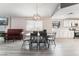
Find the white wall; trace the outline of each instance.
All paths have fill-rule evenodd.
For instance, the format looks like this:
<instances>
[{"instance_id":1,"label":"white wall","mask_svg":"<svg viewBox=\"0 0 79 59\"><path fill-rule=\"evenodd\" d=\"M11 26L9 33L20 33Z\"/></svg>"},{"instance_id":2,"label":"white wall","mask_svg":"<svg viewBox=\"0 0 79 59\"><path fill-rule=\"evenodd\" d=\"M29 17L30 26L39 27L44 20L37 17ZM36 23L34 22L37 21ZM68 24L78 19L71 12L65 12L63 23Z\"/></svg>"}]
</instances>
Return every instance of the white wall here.
<instances>
[{"instance_id":1,"label":"white wall","mask_svg":"<svg viewBox=\"0 0 79 59\"><path fill-rule=\"evenodd\" d=\"M22 29L20 28L25 29L26 21L26 19L24 18L15 17L11 17L11 28L13 29L17 29L15 28Z\"/></svg>"},{"instance_id":2,"label":"white wall","mask_svg":"<svg viewBox=\"0 0 79 59\"><path fill-rule=\"evenodd\" d=\"M21 17L11 17L10 19L9 17L8 27L7 25L6 29L10 28L13 29L23 29L27 32L29 30L26 29L27 23L26 25L28 19L29 20L33 20L33 18ZM50 33L52 32L52 19L50 18L43 18L37 21L42 21L43 23L43 29L47 29L47 32Z\"/></svg>"},{"instance_id":3,"label":"white wall","mask_svg":"<svg viewBox=\"0 0 79 59\"><path fill-rule=\"evenodd\" d=\"M48 33L52 33L52 19L50 18L46 18L48 19L42 19L43 21L43 29L47 29Z\"/></svg>"}]
</instances>

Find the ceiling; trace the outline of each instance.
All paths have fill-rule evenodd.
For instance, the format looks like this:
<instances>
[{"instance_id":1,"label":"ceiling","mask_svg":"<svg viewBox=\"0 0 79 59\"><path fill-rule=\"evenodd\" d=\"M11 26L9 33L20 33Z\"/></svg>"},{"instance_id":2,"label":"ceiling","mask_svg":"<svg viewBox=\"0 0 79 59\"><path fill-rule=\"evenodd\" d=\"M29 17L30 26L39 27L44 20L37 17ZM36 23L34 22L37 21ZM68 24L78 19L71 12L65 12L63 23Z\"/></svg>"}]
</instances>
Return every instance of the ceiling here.
<instances>
[{"instance_id":1,"label":"ceiling","mask_svg":"<svg viewBox=\"0 0 79 59\"><path fill-rule=\"evenodd\" d=\"M58 5L58 3L37 3L39 4L33 3L0 3L0 16L32 16L37 13L36 10L37 10L36 7L38 8L38 14L41 16L52 16L53 14L54 12L55 14L55 11ZM38 6L37 7L37 5L38 5Z\"/></svg>"},{"instance_id":2,"label":"ceiling","mask_svg":"<svg viewBox=\"0 0 79 59\"><path fill-rule=\"evenodd\" d=\"M52 18L58 19L71 18L79 18L79 3L77 4L75 4L71 6L64 8L63 8L56 12Z\"/></svg>"},{"instance_id":3,"label":"ceiling","mask_svg":"<svg viewBox=\"0 0 79 59\"><path fill-rule=\"evenodd\" d=\"M61 8L63 8L68 7L79 3L61 3Z\"/></svg>"}]
</instances>

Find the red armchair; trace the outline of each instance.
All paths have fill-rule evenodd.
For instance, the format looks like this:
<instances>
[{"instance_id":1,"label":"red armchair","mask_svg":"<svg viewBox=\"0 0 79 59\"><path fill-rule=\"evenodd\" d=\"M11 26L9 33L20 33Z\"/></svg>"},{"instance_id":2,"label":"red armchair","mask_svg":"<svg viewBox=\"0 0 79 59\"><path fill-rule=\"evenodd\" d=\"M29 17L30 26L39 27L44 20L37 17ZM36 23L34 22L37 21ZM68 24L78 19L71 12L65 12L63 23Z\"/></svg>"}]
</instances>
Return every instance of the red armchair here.
<instances>
[{"instance_id":1,"label":"red armchair","mask_svg":"<svg viewBox=\"0 0 79 59\"><path fill-rule=\"evenodd\" d=\"M22 33L23 29L8 29L7 33L5 33L5 38L4 36L5 42L8 40L14 40L12 41L17 40L21 40L23 37Z\"/></svg>"}]
</instances>

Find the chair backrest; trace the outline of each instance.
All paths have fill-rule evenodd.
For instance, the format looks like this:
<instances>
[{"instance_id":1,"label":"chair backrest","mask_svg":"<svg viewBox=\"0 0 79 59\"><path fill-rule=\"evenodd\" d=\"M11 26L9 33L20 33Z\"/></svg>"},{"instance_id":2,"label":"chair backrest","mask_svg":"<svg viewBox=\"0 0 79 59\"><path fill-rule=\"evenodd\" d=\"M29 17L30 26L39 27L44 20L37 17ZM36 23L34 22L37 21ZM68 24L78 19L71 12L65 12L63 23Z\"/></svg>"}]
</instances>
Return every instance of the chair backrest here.
<instances>
[{"instance_id":1,"label":"chair backrest","mask_svg":"<svg viewBox=\"0 0 79 59\"><path fill-rule=\"evenodd\" d=\"M39 31L40 36L43 36L43 31Z\"/></svg>"},{"instance_id":2,"label":"chair backrest","mask_svg":"<svg viewBox=\"0 0 79 59\"><path fill-rule=\"evenodd\" d=\"M33 40L31 41L36 40L37 40L37 35L36 35L33 33L31 33L30 36L30 40Z\"/></svg>"},{"instance_id":3,"label":"chair backrest","mask_svg":"<svg viewBox=\"0 0 79 59\"><path fill-rule=\"evenodd\" d=\"M55 41L56 37L56 32L52 32L54 33L49 33L48 35L48 39Z\"/></svg>"},{"instance_id":4,"label":"chair backrest","mask_svg":"<svg viewBox=\"0 0 79 59\"><path fill-rule=\"evenodd\" d=\"M47 36L47 30L43 30L43 36Z\"/></svg>"},{"instance_id":5,"label":"chair backrest","mask_svg":"<svg viewBox=\"0 0 79 59\"><path fill-rule=\"evenodd\" d=\"M37 31L33 31L32 35L35 36L39 35L38 34L38 32Z\"/></svg>"}]
</instances>

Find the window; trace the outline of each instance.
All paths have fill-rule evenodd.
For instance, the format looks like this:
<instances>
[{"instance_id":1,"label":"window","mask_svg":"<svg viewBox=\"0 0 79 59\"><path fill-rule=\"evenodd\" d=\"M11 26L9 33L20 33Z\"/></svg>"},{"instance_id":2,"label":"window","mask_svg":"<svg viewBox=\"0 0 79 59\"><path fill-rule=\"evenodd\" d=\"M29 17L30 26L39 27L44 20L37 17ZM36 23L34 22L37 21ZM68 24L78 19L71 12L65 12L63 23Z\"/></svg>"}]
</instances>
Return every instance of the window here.
<instances>
[{"instance_id":1,"label":"window","mask_svg":"<svg viewBox=\"0 0 79 59\"><path fill-rule=\"evenodd\" d=\"M43 25L42 21L38 20L40 21L36 20L37 21L31 20L29 20L25 23L27 24L26 29L26 30L30 31L37 30L38 31L43 29Z\"/></svg>"},{"instance_id":2,"label":"window","mask_svg":"<svg viewBox=\"0 0 79 59\"><path fill-rule=\"evenodd\" d=\"M8 21L7 17L0 17L0 32L4 32L5 30L7 24L8 26Z\"/></svg>"},{"instance_id":3,"label":"window","mask_svg":"<svg viewBox=\"0 0 79 59\"><path fill-rule=\"evenodd\" d=\"M5 17L0 17L0 25L7 25L8 23L8 19Z\"/></svg>"}]
</instances>

